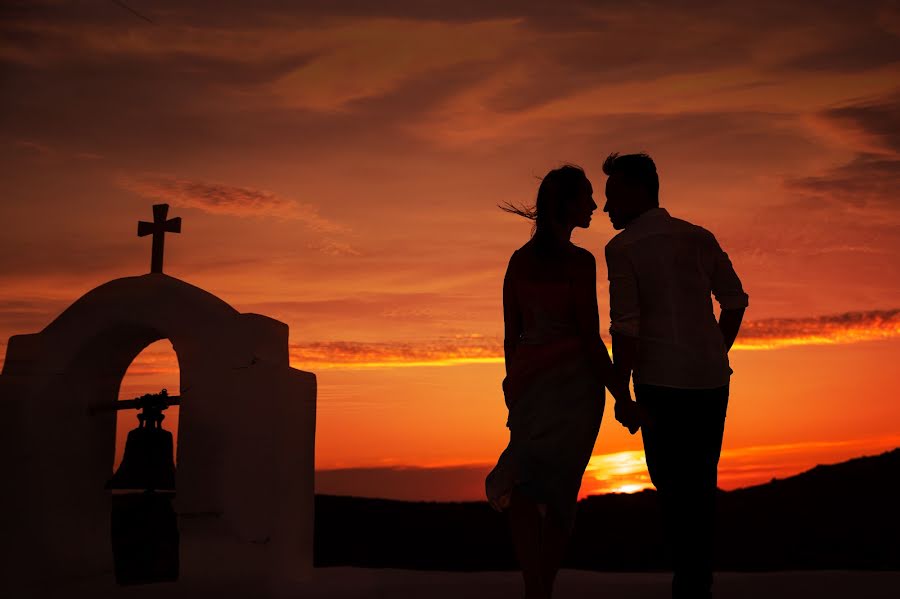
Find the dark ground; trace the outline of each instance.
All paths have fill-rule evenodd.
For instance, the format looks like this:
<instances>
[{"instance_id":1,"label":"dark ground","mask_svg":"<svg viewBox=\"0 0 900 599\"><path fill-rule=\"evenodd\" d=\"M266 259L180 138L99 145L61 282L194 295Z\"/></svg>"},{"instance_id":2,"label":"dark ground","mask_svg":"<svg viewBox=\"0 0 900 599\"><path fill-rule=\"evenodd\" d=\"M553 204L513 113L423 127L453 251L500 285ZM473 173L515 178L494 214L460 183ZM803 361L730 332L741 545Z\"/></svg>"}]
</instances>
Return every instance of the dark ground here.
<instances>
[{"instance_id":1,"label":"dark ground","mask_svg":"<svg viewBox=\"0 0 900 599\"><path fill-rule=\"evenodd\" d=\"M860 458L834 465L817 467L795 477L719 494L717 569L723 571L765 571L826 569L900 570L900 448L877 456ZM323 495L316 498L315 567L344 566L461 571L516 569L504 515L493 511L485 502L409 502ZM665 570L667 563L653 490L635 494L591 496L579 503L576 527L563 567L588 570L621 572Z\"/></svg>"}]
</instances>

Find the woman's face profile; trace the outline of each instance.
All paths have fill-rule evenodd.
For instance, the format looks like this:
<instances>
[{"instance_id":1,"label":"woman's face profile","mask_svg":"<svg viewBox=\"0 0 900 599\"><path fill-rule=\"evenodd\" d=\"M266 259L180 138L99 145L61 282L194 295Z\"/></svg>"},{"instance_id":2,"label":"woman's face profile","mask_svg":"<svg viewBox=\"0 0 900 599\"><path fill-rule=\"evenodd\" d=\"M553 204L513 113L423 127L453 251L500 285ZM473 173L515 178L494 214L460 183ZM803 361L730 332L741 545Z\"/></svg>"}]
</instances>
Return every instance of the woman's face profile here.
<instances>
[{"instance_id":1,"label":"woman's face profile","mask_svg":"<svg viewBox=\"0 0 900 599\"><path fill-rule=\"evenodd\" d=\"M577 227L588 228L590 225L592 214L598 207L593 198L593 188L589 180L586 177L569 203L567 216L568 223Z\"/></svg>"}]
</instances>

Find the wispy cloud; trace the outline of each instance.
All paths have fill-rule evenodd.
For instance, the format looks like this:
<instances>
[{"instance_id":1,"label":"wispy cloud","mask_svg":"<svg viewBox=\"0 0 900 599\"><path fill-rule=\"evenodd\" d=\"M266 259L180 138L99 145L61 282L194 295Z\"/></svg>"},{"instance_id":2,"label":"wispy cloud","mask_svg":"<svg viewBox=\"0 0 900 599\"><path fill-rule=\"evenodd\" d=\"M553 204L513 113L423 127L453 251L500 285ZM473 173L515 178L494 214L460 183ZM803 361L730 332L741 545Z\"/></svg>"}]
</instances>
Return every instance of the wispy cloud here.
<instances>
[{"instance_id":1,"label":"wispy cloud","mask_svg":"<svg viewBox=\"0 0 900 599\"><path fill-rule=\"evenodd\" d=\"M900 184L900 160L871 154L861 154L850 162L827 170L821 173L800 178L789 179L786 183L788 189L821 199L832 198L850 207L858 207L860 214L871 215L872 210L878 208L878 204L883 204L896 210L900 209L900 203L895 192Z\"/></svg>"},{"instance_id":2,"label":"wispy cloud","mask_svg":"<svg viewBox=\"0 0 900 599\"><path fill-rule=\"evenodd\" d=\"M503 363L503 338L478 334L448 336L432 340L371 342L355 341L323 341L293 344L289 347L290 361L294 367L311 370L334 369L404 368L426 366L448 366L470 364ZM802 318L775 318L744 322L733 349L738 351L747 350L767 350L800 346L845 344L900 337L900 309L855 312ZM131 366L129 372L141 376L159 376L178 372L177 360L171 351L162 352L154 349L143 352ZM35 321L38 317L30 309L28 318Z\"/></svg>"},{"instance_id":3,"label":"wispy cloud","mask_svg":"<svg viewBox=\"0 0 900 599\"><path fill-rule=\"evenodd\" d=\"M45 327L51 320L51 316L60 313L67 304L66 300L46 298L27 297L19 299L0 299L0 331L7 332L11 334L25 334L36 333ZM5 335L2 341L6 341Z\"/></svg>"},{"instance_id":4,"label":"wispy cloud","mask_svg":"<svg viewBox=\"0 0 900 599\"><path fill-rule=\"evenodd\" d=\"M811 118L811 122L826 135L841 140L844 145L856 153L848 162L824 169L817 173L784 179L786 189L807 201L802 206L808 210L811 205L829 204L838 208L843 216L855 217L859 221L896 227L900 220L900 204L896 191L900 185L900 98L900 89L890 94L843 104L822 111Z\"/></svg>"},{"instance_id":5,"label":"wispy cloud","mask_svg":"<svg viewBox=\"0 0 900 599\"><path fill-rule=\"evenodd\" d=\"M740 350L774 349L784 347L804 345L830 345L891 338L900 336L900 309L847 312L847 313L804 318L774 318L747 322L743 324L737 341L734 348Z\"/></svg>"},{"instance_id":6,"label":"wispy cloud","mask_svg":"<svg viewBox=\"0 0 900 599\"><path fill-rule=\"evenodd\" d=\"M290 199L269 191L254 188L180 178L168 175L144 175L135 177L121 176L116 181L124 188L154 201L169 202L182 207L197 209L212 214L239 216L273 217L298 220L315 231L332 233L346 231L345 227L320 215L317 207Z\"/></svg>"},{"instance_id":7,"label":"wispy cloud","mask_svg":"<svg viewBox=\"0 0 900 599\"><path fill-rule=\"evenodd\" d=\"M893 93L839 105L822 112L819 117L848 133L858 133L858 138L850 137L845 139L855 140L863 145L861 149L885 153L900 153L900 90L895 89Z\"/></svg>"},{"instance_id":8,"label":"wispy cloud","mask_svg":"<svg viewBox=\"0 0 900 599\"><path fill-rule=\"evenodd\" d=\"M54 153L53 149L49 145L39 142L31 140L17 140L14 145L24 148L41 156L48 156Z\"/></svg>"},{"instance_id":9,"label":"wispy cloud","mask_svg":"<svg viewBox=\"0 0 900 599\"><path fill-rule=\"evenodd\" d=\"M503 361L502 339L497 337L469 335L415 343L331 341L291 345L291 361L295 366L313 369L330 368L363 368L408 367L428 365L453 365L471 363L497 363ZM900 337L900 309L844 313L804 318L775 318L744 322L734 350L760 350L799 346L843 344Z\"/></svg>"},{"instance_id":10,"label":"wispy cloud","mask_svg":"<svg viewBox=\"0 0 900 599\"><path fill-rule=\"evenodd\" d=\"M361 255L361 252L357 250L348 243L338 241L330 239L311 241L307 243L307 249L315 250L324 254L336 256Z\"/></svg>"},{"instance_id":11,"label":"wispy cloud","mask_svg":"<svg viewBox=\"0 0 900 599\"><path fill-rule=\"evenodd\" d=\"M317 342L293 345L290 349L291 363L302 367L317 368L369 368L453 365L471 363L492 363L503 362L502 339L474 334L469 336L463 336L420 342L364 342L342 341Z\"/></svg>"}]
</instances>

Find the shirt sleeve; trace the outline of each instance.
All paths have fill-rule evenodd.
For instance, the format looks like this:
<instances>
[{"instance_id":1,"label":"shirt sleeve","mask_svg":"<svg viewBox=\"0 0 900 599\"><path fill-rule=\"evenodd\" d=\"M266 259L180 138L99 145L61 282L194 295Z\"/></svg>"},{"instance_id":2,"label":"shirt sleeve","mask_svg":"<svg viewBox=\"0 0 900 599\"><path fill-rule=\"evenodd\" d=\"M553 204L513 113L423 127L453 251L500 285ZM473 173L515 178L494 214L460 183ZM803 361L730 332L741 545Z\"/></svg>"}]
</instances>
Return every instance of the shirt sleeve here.
<instances>
[{"instance_id":1,"label":"shirt sleeve","mask_svg":"<svg viewBox=\"0 0 900 599\"><path fill-rule=\"evenodd\" d=\"M724 252L713 235L709 233L713 255L712 263L713 267L710 279L711 283L711 291L722 309L737 309L746 308L749 303L749 296L743 289L740 281L726 252Z\"/></svg>"},{"instance_id":2,"label":"shirt sleeve","mask_svg":"<svg viewBox=\"0 0 900 599\"><path fill-rule=\"evenodd\" d=\"M607 245L605 249L605 255L608 273L610 300L610 332L632 337L638 337L640 328L640 307L636 275L626 252L621 248L615 248Z\"/></svg>"}]
</instances>

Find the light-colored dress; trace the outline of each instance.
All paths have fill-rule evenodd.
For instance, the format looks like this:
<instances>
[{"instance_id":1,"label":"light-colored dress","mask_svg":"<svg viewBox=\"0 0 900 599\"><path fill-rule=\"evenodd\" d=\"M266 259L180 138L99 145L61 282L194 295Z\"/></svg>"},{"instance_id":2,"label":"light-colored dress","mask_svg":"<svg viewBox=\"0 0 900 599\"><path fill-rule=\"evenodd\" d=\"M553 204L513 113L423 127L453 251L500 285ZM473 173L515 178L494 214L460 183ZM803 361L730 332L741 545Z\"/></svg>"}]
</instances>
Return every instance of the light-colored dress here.
<instances>
[{"instance_id":1,"label":"light-colored dress","mask_svg":"<svg viewBox=\"0 0 900 599\"><path fill-rule=\"evenodd\" d=\"M546 515L570 532L573 526L578 492L599 431L605 400L605 389L592 370L578 327L575 296L578 291L566 267L550 262L546 268L521 268L514 253L504 286L504 301L519 311L522 329L503 383L508 413L509 443L486 479L486 495L494 503L515 488L537 502L546 504ZM527 245L515 253L535 250Z\"/></svg>"}]
</instances>

